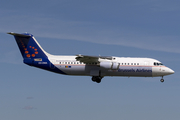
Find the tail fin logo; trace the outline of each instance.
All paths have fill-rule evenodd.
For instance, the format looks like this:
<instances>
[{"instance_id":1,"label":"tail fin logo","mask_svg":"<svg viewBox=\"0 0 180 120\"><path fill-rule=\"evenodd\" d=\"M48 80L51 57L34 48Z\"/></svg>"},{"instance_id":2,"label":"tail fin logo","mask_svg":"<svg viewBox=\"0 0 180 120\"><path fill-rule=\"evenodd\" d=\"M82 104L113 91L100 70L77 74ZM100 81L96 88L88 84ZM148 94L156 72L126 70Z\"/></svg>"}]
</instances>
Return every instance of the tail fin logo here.
<instances>
[{"instance_id":1,"label":"tail fin logo","mask_svg":"<svg viewBox=\"0 0 180 120\"><path fill-rule=\"evenodd\" d=\"M35 57L38 53L37 48L30 46L29 45L29 49L31 50L28 51L26 47L25 49L27 50L25 51L26 57L30 58L31 57ZM31 51L32 54L29 54L31 52L28 52Z\"/></svg>"},{"instance_id":2,"label":"tail fin logo","mask_svg":"<svg viewBox=\"0 0 180 120\"><path fill-rule=\"evenodd\" d=\"M29 50L27 50L27 49L21 39L20 42L24 50L24 54L25 53L27 58L34 57L38 54L37 48L33 47L34 46L29 46ZM29 52L30 51L32 52ZM30 53L31 53L31 54L30 55Z\"/></svg>"}]
</instances>

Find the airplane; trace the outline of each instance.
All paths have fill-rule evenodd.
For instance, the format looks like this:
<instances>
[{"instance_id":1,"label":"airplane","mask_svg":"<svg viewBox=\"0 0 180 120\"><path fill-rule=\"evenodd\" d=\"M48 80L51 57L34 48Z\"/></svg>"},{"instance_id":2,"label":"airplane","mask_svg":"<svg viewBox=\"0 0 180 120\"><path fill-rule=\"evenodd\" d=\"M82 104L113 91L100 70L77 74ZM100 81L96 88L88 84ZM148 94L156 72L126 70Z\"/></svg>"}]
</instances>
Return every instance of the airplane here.
<instances>
[{"instance_id":1,"label":"airplane","mask_svg":"<svg viewBox=\"0 0 180 120\"><path fill-rule=\"evenodd\" d=\"M138 77L158 77L158 76L162 77L159 81L164 82L163 76L174 74L173 70L163 65L160 61L150 58L138 58L126 57L104 56L96 56L82 55L80 54L72 56L68 56L52 55L46 52L40 45L32 34L26 33L22 33L22 34L10 32L6 33L14 36L23 58L23 62L28 65L32 66L53 72L66 75L85 76L90 76L92 77L92 81L95 82L100 83L103 77L108 76L117 76Z\"/></svg>"}]
</instances>

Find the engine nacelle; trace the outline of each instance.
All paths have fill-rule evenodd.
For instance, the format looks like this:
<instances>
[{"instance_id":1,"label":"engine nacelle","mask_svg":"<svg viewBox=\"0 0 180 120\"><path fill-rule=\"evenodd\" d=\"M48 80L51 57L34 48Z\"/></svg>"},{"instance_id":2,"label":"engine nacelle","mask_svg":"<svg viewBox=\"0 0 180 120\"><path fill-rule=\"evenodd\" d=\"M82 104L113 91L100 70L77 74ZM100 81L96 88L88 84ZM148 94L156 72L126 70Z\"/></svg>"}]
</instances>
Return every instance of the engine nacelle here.
<instances>
[{"instance_id":1,"label":"engine nacelle","mask_svg":"<svg viewBox=\"0 0 180 120\"><path fill-rule=\"evenodd\" d=\"M105 62L100 62L100 67L107 69L111 69L112 65L112 62L104 61Z\"/></svg>"},{"instance_id":2,"label":"engine nacelle","mask_svg":"<svg viewBox=\"0 0 180 120\"><path fill-rule=\"evenodd\" d=\"M105 62L100 62L100 67L107 69L115 70L119 69L120 64L116 62L103 61Z\"/></svg>"},{"instance_id":3,"label":"engine nacelle","mask_svg":"<svg viewBox=\"0 0 180 120\"><path fill-rule=\"evenodd\" d=\"M114 62L113 61L111 69L114 70L118 70L120 65L120 63Z\"/></svg>"}]
</instances>

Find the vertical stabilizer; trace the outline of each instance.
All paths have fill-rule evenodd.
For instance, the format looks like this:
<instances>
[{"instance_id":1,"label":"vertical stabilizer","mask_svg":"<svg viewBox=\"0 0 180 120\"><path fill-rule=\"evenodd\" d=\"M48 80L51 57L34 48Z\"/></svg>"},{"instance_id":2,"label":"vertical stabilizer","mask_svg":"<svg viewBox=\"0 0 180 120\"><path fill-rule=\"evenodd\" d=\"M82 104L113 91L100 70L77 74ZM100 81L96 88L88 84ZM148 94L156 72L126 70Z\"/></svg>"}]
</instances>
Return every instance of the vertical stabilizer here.
<instances>
[{"instance_id":1,"label":"vertical stabilizer","mask_svg":"<svg viewBox=\"0 0 180 120\"><path fill-rule=\"evenodd\" d=\"M21 54L23 58L47 58L47 54L42 48L36 40L32 34L25 33L23 34L14 33L10 32L11 33L7 33L12 35L14 36L18 46L20 50Z\"/></svg>"},{"instance_id":2,"label":"vertical stabilizer","mask_svg":"<svg viewBox=\"0 0 180 120\"><path fill-rule=\"evenodd\" d=\"M63 74L67 74L65 73L56 67L51 62L50 60L49 62L48 56L51 54L49 54L43 50L43 49L40 45L36 40L32 34L25 33L21 34L10 32L11 33L7 33L12 35L14 36L21 53L21 55L22 55L24 59L23 62L28 65L36 67L50 71Z\"/></svg>"}]
</instances>

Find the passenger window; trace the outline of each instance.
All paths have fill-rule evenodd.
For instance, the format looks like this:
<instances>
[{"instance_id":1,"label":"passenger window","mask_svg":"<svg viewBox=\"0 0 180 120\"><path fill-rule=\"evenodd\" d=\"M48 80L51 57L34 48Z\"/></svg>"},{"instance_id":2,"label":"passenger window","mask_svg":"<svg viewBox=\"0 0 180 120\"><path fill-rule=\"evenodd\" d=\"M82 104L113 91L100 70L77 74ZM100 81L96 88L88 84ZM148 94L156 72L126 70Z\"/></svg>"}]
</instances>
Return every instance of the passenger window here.
<instances>
[{"instance_id":1,"label":"passenger window","mask_svg":"<svg viewBox=\"0 0 180 120\"><path fill-rule=\"evenodd\" d=\"M136 63L133 64L136 65Z\"/></svg>"},{"instance_id":2,"label":"passenger window","mask_svg":"<svg viewBox=\"0 0 180 120\"><path fill-rule=\"evenodd\" d=\"M139 63L136 64L139 65Z\"/></svg>"}]
</instances>

